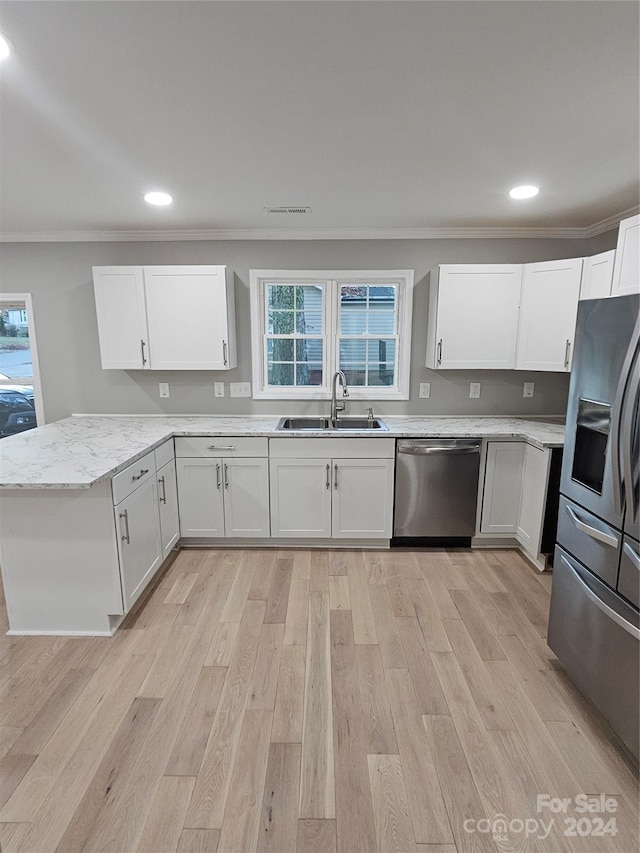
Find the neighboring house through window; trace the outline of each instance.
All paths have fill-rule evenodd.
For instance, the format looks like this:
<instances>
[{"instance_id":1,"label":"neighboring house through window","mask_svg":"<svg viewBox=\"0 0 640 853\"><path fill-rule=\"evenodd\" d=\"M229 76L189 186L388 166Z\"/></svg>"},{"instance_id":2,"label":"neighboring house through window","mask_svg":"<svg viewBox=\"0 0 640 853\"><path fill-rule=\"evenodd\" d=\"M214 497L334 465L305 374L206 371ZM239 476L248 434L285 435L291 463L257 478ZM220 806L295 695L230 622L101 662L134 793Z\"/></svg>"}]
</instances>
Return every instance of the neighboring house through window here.
<instances>
[{"instance_id":1,"label":"neighboring house through window","mask_svg":"<svg viewBox=\"0 0 640 853\"><path fill-rule=\"evenodd\" d=\"M345 372L352 397L366 399L408 399L413 271L295 271L251 270L251 297L253 356L253 392L255 398L288 399L326 399L330 394L331 377L338 368Z\"/></svg>"}]
</instances>

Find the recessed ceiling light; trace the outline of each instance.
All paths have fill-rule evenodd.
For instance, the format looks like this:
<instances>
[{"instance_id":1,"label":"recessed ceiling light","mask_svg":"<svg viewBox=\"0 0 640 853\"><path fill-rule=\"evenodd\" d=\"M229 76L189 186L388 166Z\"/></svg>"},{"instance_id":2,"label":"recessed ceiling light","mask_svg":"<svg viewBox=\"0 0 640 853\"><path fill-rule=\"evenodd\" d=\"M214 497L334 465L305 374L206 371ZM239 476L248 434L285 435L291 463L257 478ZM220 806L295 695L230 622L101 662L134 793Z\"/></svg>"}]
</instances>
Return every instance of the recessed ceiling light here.
<instances>
[{"instance_id":1,"label":"recessed ceiling light","mask_svg":"<svg viewBox=\"0 0 640 853\"><path fill-rule=\"evenodd\" d=\"M10 43L6 37L0 34L0 61L1 61L8 57L12 52Z\"/></svg>"},{"instance_id":2,"label":"recessed ceiling light","mask_svg":"<svg viewBox=\"0 0 640 853\"><path fill-rule=\"evenodd\" d=\"M532 185L525 185L521 186L515 187L509 191L510 197L514 199L528 199L536 196L539 192L539 188Z\"/></svg>"},{"instance_id":3,"label":"recessed ceiling light","mask_svg":"<svg viewBox=\"0 0 640 853\"><path fill-rule=\"evenodd\" d=\"M147 192L144 196L144 200L149 204L157 206L163 206L170 205L174 199L170 194L158 191L153 191L151 192Z\"/></svg>"}]
</instances>

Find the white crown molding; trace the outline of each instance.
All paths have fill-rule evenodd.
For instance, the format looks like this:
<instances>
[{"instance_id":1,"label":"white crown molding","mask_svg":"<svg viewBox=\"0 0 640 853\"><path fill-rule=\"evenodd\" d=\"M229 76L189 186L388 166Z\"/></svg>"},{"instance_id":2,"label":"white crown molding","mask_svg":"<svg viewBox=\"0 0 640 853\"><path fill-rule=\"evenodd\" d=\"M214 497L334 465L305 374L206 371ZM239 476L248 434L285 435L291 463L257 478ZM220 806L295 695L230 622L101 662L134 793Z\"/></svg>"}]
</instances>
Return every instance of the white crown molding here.
<instances>
[{"instance_id":1,"label":"white crown molding","mask_svg":"<svg viewBox=\"0 0 640 853\"><path fill-rule=\"evenodd\" d=\"M14 232L0 232L0 243L47 242L96 242L203 241L244 240L248 241L269 240L412 240L477 239L588 239L617 227L620 220L636 214L640 208L634 207L585 227L568 227L546 226L535 227L517 226L494 227L490 226L389 228L282 229L222 229L146 230Z\"/></svg>"}]
</instances>

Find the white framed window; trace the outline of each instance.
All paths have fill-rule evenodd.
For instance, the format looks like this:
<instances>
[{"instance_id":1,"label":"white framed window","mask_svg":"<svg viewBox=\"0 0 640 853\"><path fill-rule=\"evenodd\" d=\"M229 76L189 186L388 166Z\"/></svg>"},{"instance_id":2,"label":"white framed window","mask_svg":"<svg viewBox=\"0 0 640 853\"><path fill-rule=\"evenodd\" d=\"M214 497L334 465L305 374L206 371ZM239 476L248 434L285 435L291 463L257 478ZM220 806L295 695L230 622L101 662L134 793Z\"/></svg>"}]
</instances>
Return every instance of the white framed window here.
<instances>
[{"instance_id":1,"label":"white framed window","mask_svg":"<svg viewBox=\"0 0 640 853\"><path fill-rule=\"evenodd\" d=\"M345 372L351 398L369 400L408 399L409 395L413 270L340 271L250 270L252 338L253 397L257 399L329 399L332 375L339 369Z\"/></svg>"}]
</instances>

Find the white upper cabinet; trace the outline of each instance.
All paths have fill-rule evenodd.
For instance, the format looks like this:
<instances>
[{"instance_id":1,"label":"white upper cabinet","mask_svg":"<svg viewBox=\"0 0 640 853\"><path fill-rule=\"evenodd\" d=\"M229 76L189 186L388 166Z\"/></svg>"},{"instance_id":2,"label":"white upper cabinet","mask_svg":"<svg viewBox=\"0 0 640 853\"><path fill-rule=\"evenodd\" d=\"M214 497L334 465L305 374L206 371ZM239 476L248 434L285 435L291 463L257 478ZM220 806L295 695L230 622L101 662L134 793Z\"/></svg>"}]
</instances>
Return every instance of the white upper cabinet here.
<instances>
[{"instance_id":1,"label":"white upper cabinet","mask_svg":"<svg viewBox=\"0 0 640 853\"><path fill-rule=\"evenodd\" d=\"M580 300L607 297L611 295L612 280L614 267L615 249L592 256L584 258L580 294Z\"/></svg>"},{"instance_id":2,"label":"white upper cabinet","mask_svg":"<svg viewBox=\"0 0 640 853\"><path fill-rule=\"evenodd\" d=\"M516 362L515 369L564 372L570 372L582 270L582 258L524 265Z\"/></svg>"},{"instance_id":3,"label":"white upper cabinet","mask_svg":"<svg viewBox=\"0 0 640 853\"><path fill-rule=\"evenodd\" d=\"M623 220L620 223L613 275L611 295L616 296L640 292L640 214Z\"/></svg>"},{"instance_id":4,"label":"white upper cabinet","mask_svg":"<svg viewBox=\"0 0 640 853\"><path fill-rule=\"evenodd\" d=\"M105 369L213 370L226 370L237 366L233 274L223 266L190 265L185 266L111 267L94 267L93 272L102 365Z\"/></svg>"},{"instance_id":5,"label":"white upper cabinet","mask_svg":"<svg viewBox=\"0 0 640 853\"><path fill-rule=\"evenodd\" d=\"M518 318L523 265L441 265L430 276L426 366L433 369L513 369L515 365Z\"/></svg>"}]
</instances>

